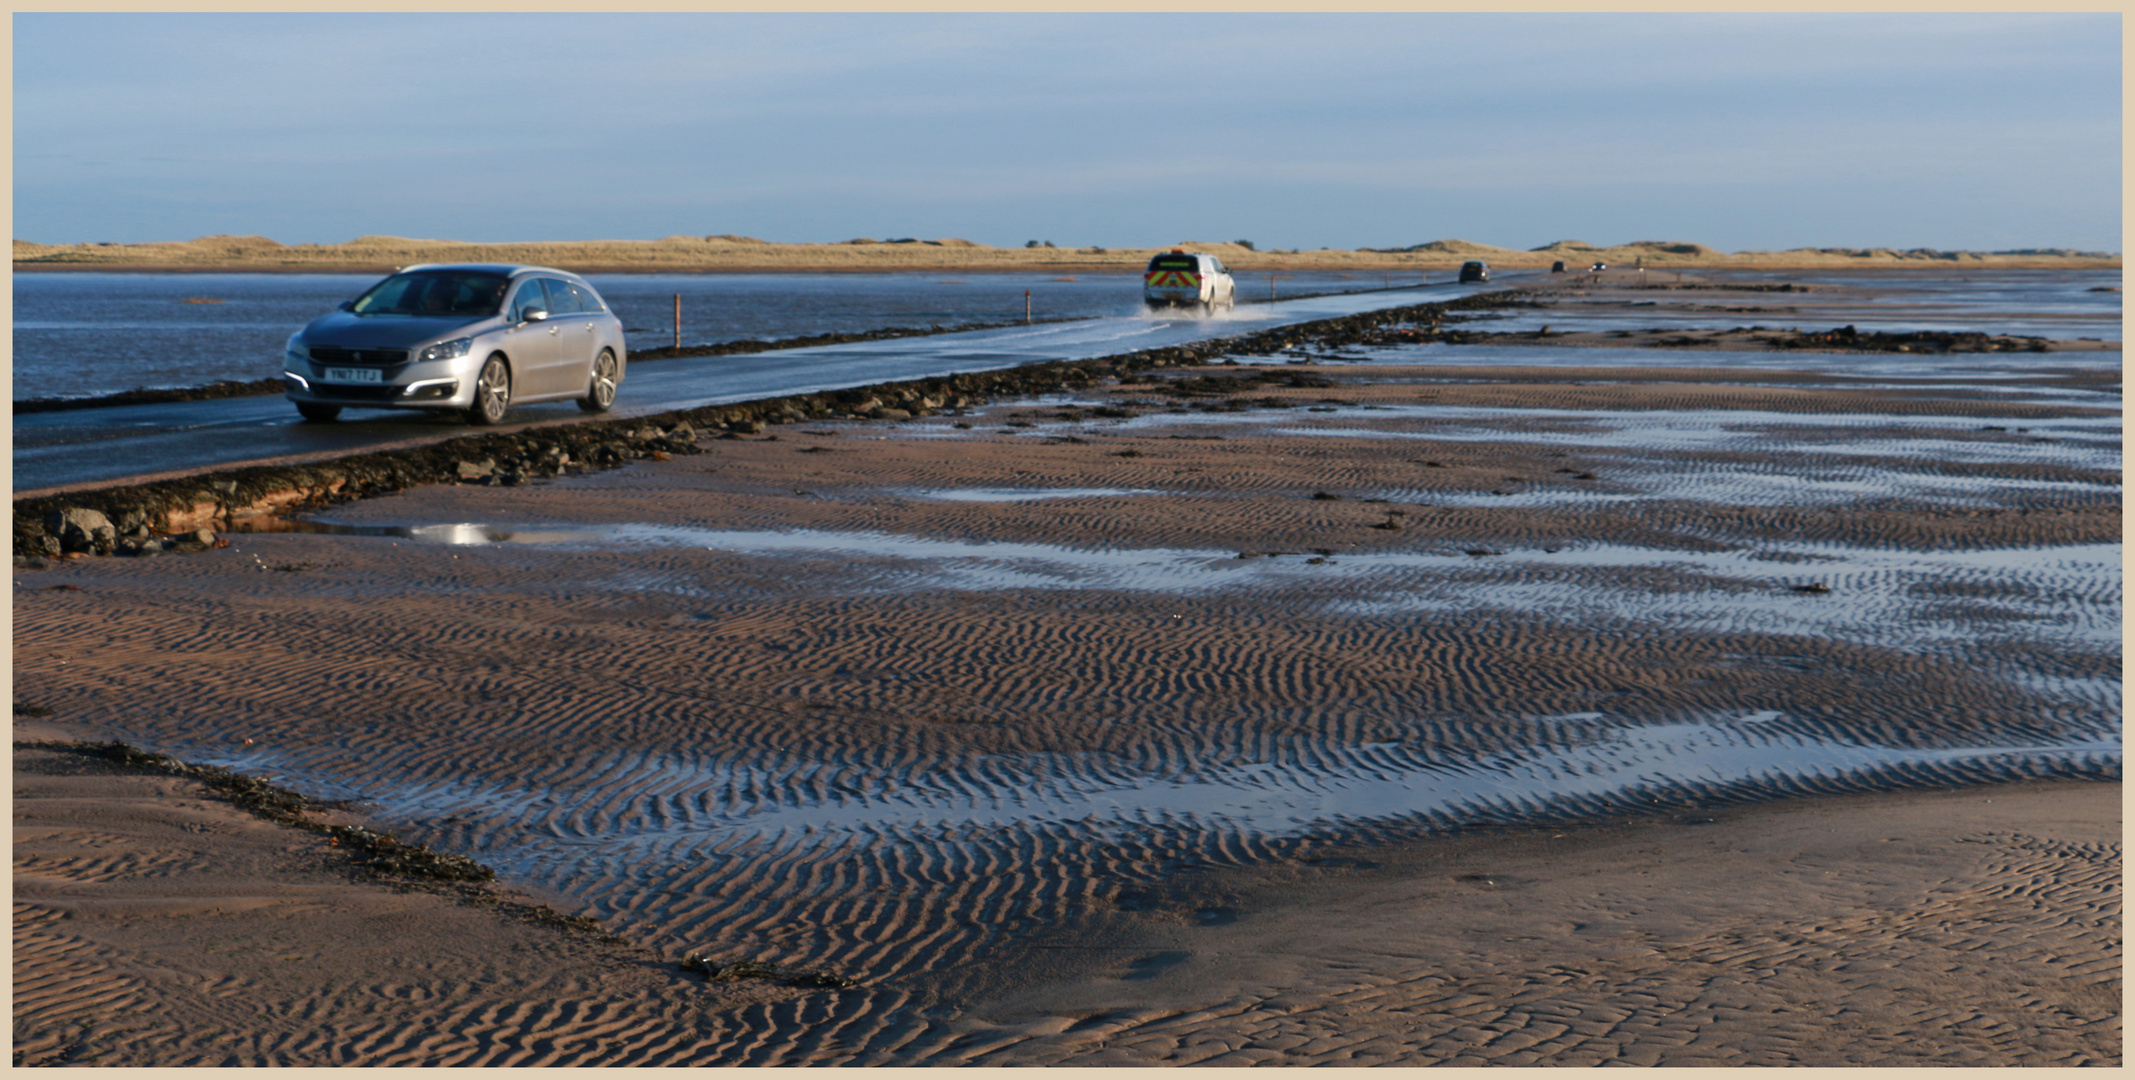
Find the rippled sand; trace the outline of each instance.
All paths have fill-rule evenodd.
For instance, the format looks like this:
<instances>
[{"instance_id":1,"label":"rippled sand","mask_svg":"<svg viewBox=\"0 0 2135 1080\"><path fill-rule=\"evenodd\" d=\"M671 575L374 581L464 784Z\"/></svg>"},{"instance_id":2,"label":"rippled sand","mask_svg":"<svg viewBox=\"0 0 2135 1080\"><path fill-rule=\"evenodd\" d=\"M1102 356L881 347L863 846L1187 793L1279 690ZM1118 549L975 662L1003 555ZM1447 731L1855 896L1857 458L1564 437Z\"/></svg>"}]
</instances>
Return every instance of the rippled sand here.
<instances>
[{"instance_id":1,"label":"rippled sand","mask_svg":"<svg viewBox=\"0 0 2135 1080\"><path fill-rule=\"evenodd\" d=\"M343 533L251 535L208 557L86 562L16 577L16 692L65 724L364 803L407 836L478 857L568 909L598 916L643 951L634 984L552 983L539 996L608 1004L486 1013L433 1040L379 1020L354 1057L326 1057L325 1042L242 1040L226 1055L244 1063L627 1062L1621 1061L1775 1063L2118 1061L2118 1024L2100 986L2117 995L2117 784L2045 786L2007 823L1973 794L1890 796L1993 781L2119 779L2120 568L2118 372L2075 363L1858 379L1829 356L1783 371L1490 365L1479 351L1317 368L1336 385L1186 398L1143 385L906 424L802 424L660 464L523 488L421 489L327 514ZM671 972L689 950L836 971L866 985L733 1002ZM220 1061L148 994L135 1049L99 1041L94 1062ZM58 1024L98 991L54 974L24 1023ZM119 947L49 926L42 954L110 966ZM1861 799L1779 814L1725 809L1787 796ZM56 867L53 881L90 883L163 870ZM267 985L238 966L213 983L248 1001ZM1918 856L1897 874L1877 858L1894 836ZM1713 832L1622 823L1722 816ZM1885 812L1910 823L1887 838L1858 831ZM1641 899L1627 873L1670 883Z\"/></svg>"}]
</instances>

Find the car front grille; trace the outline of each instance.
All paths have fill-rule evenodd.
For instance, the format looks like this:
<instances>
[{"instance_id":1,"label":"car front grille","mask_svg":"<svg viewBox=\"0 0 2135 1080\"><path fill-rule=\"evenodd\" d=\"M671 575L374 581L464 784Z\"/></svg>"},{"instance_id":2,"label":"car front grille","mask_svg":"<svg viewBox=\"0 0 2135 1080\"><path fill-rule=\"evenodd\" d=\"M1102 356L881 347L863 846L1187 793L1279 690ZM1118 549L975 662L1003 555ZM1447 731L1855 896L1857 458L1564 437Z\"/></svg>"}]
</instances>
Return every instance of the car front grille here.
<instances>
[{"instance_id":1,"label":"car front grille","mask_svg":"<svg viewBox=\"0 0 2135 1080\"><path fill-rule=\"evenodd\" d=\"M408 350L401 349L359 349L328 346L310 346L308 355L316 363L333 364L382 365L405 363L409 358Z\"/></svg>"},{"instance_id":2,"label":"car front grille","mask_svg":"<svg viewBox=\"0 0 2135 1080\"><path fill-rule=\"evenodd\" d=\"M399 399L405 387L389 385L382 386L330 383L313 383L312 392L313 397L341 400L386 401Z\"/></svg>"}]
</instances>

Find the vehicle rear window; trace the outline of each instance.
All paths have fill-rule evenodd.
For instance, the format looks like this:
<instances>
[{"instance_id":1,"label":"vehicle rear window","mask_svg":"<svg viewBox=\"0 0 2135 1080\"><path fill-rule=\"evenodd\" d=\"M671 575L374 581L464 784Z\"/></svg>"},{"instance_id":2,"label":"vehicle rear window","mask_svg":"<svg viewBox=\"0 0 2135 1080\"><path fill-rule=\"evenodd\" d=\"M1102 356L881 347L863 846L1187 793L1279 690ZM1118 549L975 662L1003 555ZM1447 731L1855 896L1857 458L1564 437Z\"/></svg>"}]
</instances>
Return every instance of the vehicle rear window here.
<instances>
[{"instance_id":1,"label":"vehicle rear window","mask_svg":"<svg viewBox=\"0 0 2135 1080\"><path fill-rule=\"evenodd\" d=\"M359 315L478 316L494 314L503 298L507 282L505 276L469 271L416 271L393 276L373 287L354 303L352 310Z\"/></svg>"},{"instance_id":2,"label":"vehicle rear window","mask_svg":"<svg viewBox=\"0 0 2135 1080\"><path fill-rule=\"evenodd\" d=\"M1199 262L1194 256L1186 256L1171 255L1167 256L1158 256L1152 260L1148 267L1149 271L1170 270L1199 271Z\"/></svg>"}]
</instances>

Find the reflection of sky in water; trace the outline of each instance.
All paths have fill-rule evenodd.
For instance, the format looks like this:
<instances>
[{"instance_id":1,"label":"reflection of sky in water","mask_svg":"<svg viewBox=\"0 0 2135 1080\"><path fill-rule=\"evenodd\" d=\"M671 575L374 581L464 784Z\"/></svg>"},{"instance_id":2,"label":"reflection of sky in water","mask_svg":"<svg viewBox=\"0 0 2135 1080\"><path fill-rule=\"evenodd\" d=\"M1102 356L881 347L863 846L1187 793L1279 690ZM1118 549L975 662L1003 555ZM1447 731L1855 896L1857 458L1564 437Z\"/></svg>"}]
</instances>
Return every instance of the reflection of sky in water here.
<instances>
[{"instance_id":1,"label":"reflection of sky in water","mask_svg":"<svg viewBox=\"0 0 2135 1080\"><path fill-rule=\"evenodd\" d=\"M1506 315L1447 321L1448 328L1504 333L1531 333L1546 326L1557 332L1579 332L1656 329L1665 331L1742 329L1754 326L1770 331L1820 332L1849 324L1864 332L1904 333L1919 332L1968 332L2068 340L2083 338L2116 341L2122 337L2119 313L2048 315L1985 315L1963 308L1921 308L1887 313L1861 309L1780 311L1730 313L1671 307L1581 311L1579 304L1564 305Z\"/></svg>"},{"instance_id":2,"label":"reflection of sky in water","mask_svg":"<svg viewBox=\"0 0 2135 1080\"><path fill-rule=\"evenodd\" d=\"M1589 297L1554 295L1551 307L1465 324L1478 329L1528 331L1547 325L1559 330L1669 329L1796 328L1815 331L1851 324L1863 330L1982 332L1988 334L2120 340L2121 274L2117 270L1989 271L1952 267L1873 273L1794 271L1715 275L1688 274L1692 280L1820 284L1839 287L1802 292L1727 293L1718 291L1626 290L1628 276L1612 290L1595 290ZM1647 274L1656 287L1674 282L1676 272L1655 270ZM1653 305L1608 311L1582 309L1648 302ZM1725 306L1758 310L1724 311Z\"/></svg>"},{"instance_id":3,"label":"reflection of sky in water","mask_svg":"<svg viewBox=\"0 0 2135 1080\"><path fill-rule=\"evenodd\" d=\"M1652 593L1635 581L1618 588L1585 573L1549 573L1565 566L1555 561L1568 555L1573 569L1606 564L1590 548L1549 555L1523 551L1477 562L1508 563L1502 572L1461 581L1428 581L1334 603L1334 610L1381 615L1431 610L1455 613L1489 610L1545 615L1564 622L1674 629L1797 635L1922 651L1998 639L2094 649L2116 649L2120 634L2120 545L2018 551L1934 553L1779 545L1752 552L1670 553L1616 549L1639 556L1614 564L1623 569L1673 569L1705 576L1709 587L1685 593ZM1973 604L1961 621L1935 616L1946 601L1916 590L1937 585L1974 585L1992 582L2013 592ZM1825 585L1831 594L1802 594L1792 590L1811 584ZM2004 618L1984 626L1974 619L1987 611ZM1773 561L1782 550L1801 562Z\"/></svg>"},{"instance_id":4,"label":"reflection of sky in water","mask_svg":"<svg viewBox=\"0 0 2135 1080\"><path fill-rule=\"evenodd\" d=\"M458 810L508 825L480 842L489 858L560 883L614 857L711 858L755 844L809 849L872 834L933 843L968 830L1085 830L1108 836L1165 825L1271 836L1407 816L1452 821L1499 814L1518 816L1688 784L1722 786L1986 762L2118 768L2119 735L2091 733L2054 746L1900 749L1840 741L1768 711L1707 722L1628 726L1595 712L1544 719L1567 736L1523 749L1455 761L1391 744L1293 747L1260 762L1225 759L1169 775L1094 756L1024 755L948 770L884 771L861 763L769 751L749 759L652 753L618 756L580 791L531 778L504 789L379 778L365 793L399 816L434 819ZM2112 655L2120 647L2121 544L1985 551L1926 551L1778 542L1718 551L1677 551L1578 541L1472 557L1450 543L1425 550L1252 557L1221 549L1091 549L866 533L702 529L646 524L607 526L436 525L317 528L463 546L534 547L564 553L636 547L710 549L745 558L835 561L851 594L940 590L1097 589L1165 593L1282 589L1300 608L1396 619L1494 611L1643 632L1681 628L1811 637L1928 653L1970 652L1991 641ZM1125 422L1045 423L1028 431L1144 432L1202 424L1266 423L1280 435L1457 441L1502 440L1643 452L1658 466L1651 492L1625 492L1646 478L1610 472L1592 493L1568 480L1503 496L1412 493L1418 501L1509 506L1667 498L1746 504L1837 504L1877 495L1920 495L1946 506L2019 492L2096 491L2094 484L1935 474L1934 463L2119 469L2118 416L2047 419L1715 410L1674 411L1415 407L1144 415ZM2008 384L2045 369L2118 367L2118 354L1918 355L1428 346L1359 351L1376 363L1676 366L1822 372L1919 391L1918 378L1962 378L1949 392L1988 390L2025 402L2119 407L2114 394ZM2120 681L2010 669L1993 676L2117 728ZM720 579L602 562L593 571L609 588L686 597L722 595ZM907 490L905 497L988 502L1159 495L1143 488ZM2050 316L2109 309L2064 280L2058 308L2020 290L1952 290L1951 295ZM1746 450L1780 455L1774 463L1683 466L1660 456ZM1809 325L1809 313L1716 314L1721 324ZM896 429L899 439L951 433L917 423ZM267 755L248 755L237 767L273 766ZM1793 591L1808 582L1830 587L1822 596ZM1532 320L1569 328L1555 311ZM2013 332L2002 322L1960 328Z\"/></svg>"},{"instance_id":5,"label":"reflection of sky in water","mask_svg":"<svg viewBox=\"0 0 2135 1080\"><path fill-rule=\"evenodd\" d=\"M1752 410L1627 411L1424 406L1333 408L1315 414L1285 409L1243 413L1149 413L1118 423L1111 429L1140 434L1164 428L1246 424L1275 425L1268 434L1294 437L1363 438L1412 443L1518 441L1535 445L1638 451L1634 460L1664 471L1645 477L1614 471L1606 479L1613 490L1581 491L1554 475L1529 478L1549 483L1548 488L1511 490L1506 495L1373 490L1370 495L1450 505L1517 507L1590 504L1648 499L1690 500L1732 505L1831 505L1871 497L1924 496L1952 505L1991 506L1999 496L2025 492L2095 492L2117 488L2118 484L1940 473L1940 465L2054 467L2117 473L2121 466L2119 417L2017 418L1872 414L1794 414ZM1687 461L1665 455L1748 451L1771 455L1764 461ZM1973 434L1972 438L1936 438L1937 431ZM1619 489L1644 484L1647 490L1629 494Z\"/></svg>"},{"instance_id":6,"label":"reflection of sky in water","mask_svg":"<svg viewBox=\"0 0 2135 1080\"><path fill-rule=\"evenodd\" d=\"M1884 469L1851 475L1832 475L1827 467L1815 476L1800 467L1787 472L1751 465L1709 465L1693 478L1673 477L1665 492L1597 492L1553 487L1511 491L1506 494L1373 490L1372 496L1433 505L1505 508L1534 508L1587 506L1687 499L1744 506L1795 506L1814 507L1856 504L1867 498L1930 497L1950 506L1987 507L2001 505L1998 496L2045 491L2092 493L2115 485L1930 474L1897 474ZM1611 476L1616 486L1635 486L1634 482L1621 476Z\"/></svg>"},{"instance_id":7,"label":"reflection of sky in water","mask_svg":"<svg viewBox=\"0 0 2135 1080\"><path fill-rule=\"evenodd\" d=\"M1735 273L1711 277L1715 281L1814 284L1839 286L1844 292L1755 293L1742 300L1729 299L1728 306L1813 306L1840 297L1847 303L1889 307L1927 305L1979 313L2010 311L2061 314L2119 313L2122 306L2122 271L2110 268L2061 270L1917 268L1879 272L1810 269ZM1658 283L1666 283L1661 271L1649 271Z\"/></svg>"},{"instance_id":8,"label":"reflection of sky in water","mask_svg":"<svg viewBox=\"0 0 2135 1080\"><path fill-rule=\"evenodd\" d=\"M1908 380L1962 380L2004 391L1996 382L2037 377L2041 369L2118 370L2121 353L2110 351L2037 354L1918 354L1821 352L1810 350L1759 350L1755 351L1508 344L1477 345L1433 342L1344 349L1332 371L1351 364L1608 368L1671 367L1826 374L1842 380L1887 379L1895 386L1914 386ZM1286 356L1231 356L1241 364L1290 365ZM2118 393L2090 391L2091 400L2117 407ZM2025 387L2025 392L2056 393L2059 387Z\"/></svg>"},{"instance_id":9,"label":"reflection of sky in water","mask_svg":"<svg viewBox=\"0 0 2135 1080\"><path fill-rule=\"evenodd\" d=\"M591 527L461 525L322 527L452 545L532 545L574 550L684 546L747 556L827 559L845 567L843 588L850 593L1088 589L1181 593L1243 588L1295 588L1329 610L1380 615L1398 612L1504 610L1563 620L1812 635L1905 649L1991 637L2054 641L2090 649L2118 643L2121 547L2117 544L1976 551L1926 551L1778 542L1720 551L1681 551L1567 540L1555 550L1523 548L1478 558L1449 543L1426 551L1317 555L1300 551L1241 558L1239 551L1156 548L1100 549L1029 543L994 543L881 533L710 529L639 524ZM1941 602L1915 595L1922 583L1992 582L2010 591L1986 605L2009 618L1986 627L1926 617ZM622 569L610 576L613 588L688 596L716 593L663 572ZM1707 582L1704 589L1656 592L1640 579L1612 584L1611 571L1685 572ZM1824 583L1836 596L1794 593L1793 586Z\"/></svg>"},{"instance_id":10,"label":"reflection of sky in water","mask_svg":"<svg viewBox=\"0 0 2135 1080\"><path fill-rule=\"evenodd\" d=\"M2120 416L2031 418L1875 413L1793 413L1746 409L1625 410L1411 405L1326 408L1332 412L1307 413L1299 409L1219 413L1146 413L1118 422L1114 430L1136 434L1147 428L1241 424L1293 424L1273 434L1355 436L1396 439L1522 440L1543 443L1663 450L1827 449L1848 446L1824 429L1865 429L1886 438L1903 433L1919 442L1896 444L1899 452L1939 457L1953 453L1977 455L1977 460L2034 462L2057 457L2101 459L2097 444L2111 446L2110 460L2117 465ZM1347 421L1407 422L1400 430L1330 426L1335 416ZM1912 434L1923 431L1977 433L1975 439L1938 439ZM2081 440L2059 447L2043 440Z\"/></svg>"},{"instance_id":11,"label":"reflection of sky in water","mask_svg":"<svg viewBox=\"0 0 2135 1080\"><path fill-rule=\"evenodd\" d=\"M1556 718L1567 734L1556 744L1451 761L1391 743L1317 749L1294 760L1201 764L1182 774L1154 774L1093 755L1029 754L936 772L921 768L889 775L853 762L777 758L751 762L683 754L626 754L593 771L604 789L634 793L626 806L594 793L551 789L538 780L502 790L465 783L384 783L368 793L396 816L436 819L475 807L496 818L526 823L491 838L485 858L504 861L517 872L566 881L589 859L673 861L767 843L777 848L835 846L856 834L930 842L971 838L970 830L1064 829L1107 835L1170 825L1279 838L1339 825L1419 818L1444 822L1508 815L1521 817L1689 786L1708 789L1966 763L2072 763L2106 769L2120 759L2118 734L2075 737L2065 744L1913 749L1841 741L1789 729L1782 713L1764 712L1720 722L1617 726L1589 713ZM253 772L267 762L253 757L242 764Z\"/></svg>"},{"instance_id":12,"label":"reflection of sky in water","mask_svg":"<svg viewBox=\"0 0 2135 1080\"><path fill-rule=\"evenodd\" d=\"M911 491L910 495L931 500L961 502L1020 502L1062 499L1113 497L1167 494L1153 489L1084 488L1018 489L1014 488L967 488Z\"/></svg>"},{"instance_id":13,"label":"reflection of sky in water","mask_svg":"<svg viewBox=\"0 0 2135 1080\"><path fill-rule=\"evenodd\" d=\"M94 395L137 387L199 386L219 379L252 380L276 374L285 337L377 282L381 274L91 273L14 275L13 372L17 397ZM1020 323L1027 289L1036 319L1113 320L1126 338L1149 325L1138 272L1077 274L926 271L865 273L605 274L589 278L624 324L631 352L671 343L674 298L684 304L683 343L692 346L746 339L770 340L901 327ZM1285 277L1281 297L1379 291L1390 279L1382 275L1308 272ZM1268 296L1265 274L1241 276L1240 306L1215 318L1244 332L1285 312L1255 303ZM1441 285L1430 291L1386 293L1397 304L1445 298L1470 290ZM1353 299L1330 313L1356 309L1362 301ZM1413 273L1391 283L1415 285ZM1123 339L1122 350L1142 347Z\"/></svg>"}]
</instances>

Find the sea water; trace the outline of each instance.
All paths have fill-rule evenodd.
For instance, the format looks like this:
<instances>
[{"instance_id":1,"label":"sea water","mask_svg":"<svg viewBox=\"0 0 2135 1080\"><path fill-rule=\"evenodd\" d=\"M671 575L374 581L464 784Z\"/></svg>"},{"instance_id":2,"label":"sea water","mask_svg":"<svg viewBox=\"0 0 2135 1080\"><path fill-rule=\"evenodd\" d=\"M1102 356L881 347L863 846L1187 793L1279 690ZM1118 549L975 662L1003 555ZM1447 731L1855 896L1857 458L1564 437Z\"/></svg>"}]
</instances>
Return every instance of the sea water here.
<instances>
[{"instance_id":1,"label":"sea water","mask_svg":"<svg viewBox=\"0 0 2135 1080\"><path fill-rule=\"evenodd\" d=\"M223 380L250 381L277 376L287 336L376 283L377 274L51 272L14 275L14 398L97 396L131 389L192 387ZM588 276L624 323L628 349L664 348L675 343L675 297L680 296L684 346L875 330L1015 322L1025 318L1025 291L1033 320L1129 316L1141 311L1139 274L1123 272L1060 274L947 271L915 273L621 274ZM1276 284L1281 298L1416 284L1422 276L1359 272L1286 273ZM1257 302L1268 295L1265 274L1239 275L1241 302Z\"/></svg>"}]
</instances>

